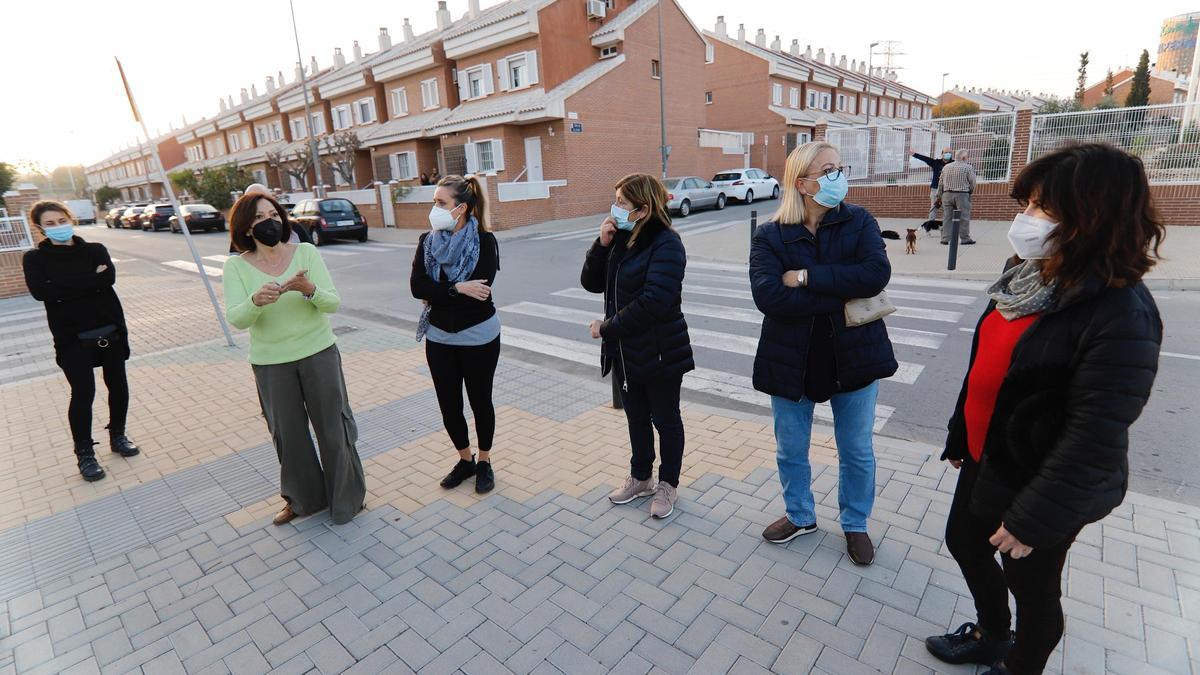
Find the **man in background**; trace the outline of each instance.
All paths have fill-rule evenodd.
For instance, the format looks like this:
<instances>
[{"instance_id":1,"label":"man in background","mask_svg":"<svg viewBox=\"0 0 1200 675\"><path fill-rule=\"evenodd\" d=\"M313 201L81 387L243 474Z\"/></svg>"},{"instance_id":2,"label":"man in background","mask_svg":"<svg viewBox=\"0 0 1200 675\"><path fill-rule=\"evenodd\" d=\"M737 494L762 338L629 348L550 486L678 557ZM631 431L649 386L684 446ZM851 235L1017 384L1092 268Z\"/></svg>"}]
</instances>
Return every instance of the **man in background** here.
<instances>
[{"instance_id":1,"label":"man in background","mask_svg":"<svg viewBox=\"0 0 1200 675\"><path fill-rule=\"evenodd\" d=\"M959 149L955 156L955 161L944 167L941 173L938 190L938 197L942 203L943 223L941 230L941 242L944 246L949 244L951 233L952 214L956 208L959 212L959 220L960 224L959 235L961 245L972 245L976 243L970 236L971 197L976 186L977 178L974 167L967 162L968 152L964 149Z\"/></svg>"}]
</instances>

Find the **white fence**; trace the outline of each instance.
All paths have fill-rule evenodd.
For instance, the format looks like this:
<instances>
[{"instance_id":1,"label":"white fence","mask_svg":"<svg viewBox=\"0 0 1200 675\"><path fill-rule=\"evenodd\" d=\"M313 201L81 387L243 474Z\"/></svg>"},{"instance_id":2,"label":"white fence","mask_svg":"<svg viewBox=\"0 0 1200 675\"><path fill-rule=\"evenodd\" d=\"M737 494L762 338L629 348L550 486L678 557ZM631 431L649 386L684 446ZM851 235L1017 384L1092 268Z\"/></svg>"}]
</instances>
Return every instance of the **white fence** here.
<instances>
[{"instance_id":1,"label":"white fence","mask_svg":"<svg viewBox=\"0 0 1200 675\"><path fill-rule=\"evenodd\" d=\"M365 189L363 190L331 191L327 195L328 198L343 198L348 200L357 205L374 205L378 203L377 192L375 189Z\"/></svg>"},{"instance_id":2,"label":"white fence","mask_svg":"<svg viewBox=\"0 0 1200 675\"><path fill-rule=\"evenodd\" d=\"M839 149L843 165L850 167L849 179L852 185L882 185L929 184L932 177L932 167L911 155L918 154L933 158L940 157L943 149L966 150L981 182L1003 182L1009 180L1016 118L1015 111L962 117L902 121L890 123L827 129L826 140Z\"/></svg>"},{"instance_id":3,"label":"white fence","mask_svg":"<svg viewBox=\"0 0 1200 675\"><path fill-rule=\"evenodd\" d=\"M534 181L499 183L497 185L499 202L506 202L541 199L549 199L551 187L565 187L568 182L564 180L551 180L547 181Z\"/></svg>"},{"instance_id":4,"label":"white fence","mask_svg":"<svg viewBox=\"0 0 1200 675\"><path fill-rule=\"evenodd\" d=\"M1038 115L1032 118L1029 159L1033 160L1069 143L1091 141L1107 142L1138 156L1143 160L1150 182L1160 184L1200 182L1200 103L1172 104Z\"/></svg>"},{"instance_id":5,"label":"white fence","mask_svg":"<svg viewBox=\"0 0 1200 675\"><path fill-rule=\"evenodd\" d=\"M19 251L27 250L33 248L33 240L27 220L22 216L0 216L0 252Z\"/></svg>"}]
</instances>

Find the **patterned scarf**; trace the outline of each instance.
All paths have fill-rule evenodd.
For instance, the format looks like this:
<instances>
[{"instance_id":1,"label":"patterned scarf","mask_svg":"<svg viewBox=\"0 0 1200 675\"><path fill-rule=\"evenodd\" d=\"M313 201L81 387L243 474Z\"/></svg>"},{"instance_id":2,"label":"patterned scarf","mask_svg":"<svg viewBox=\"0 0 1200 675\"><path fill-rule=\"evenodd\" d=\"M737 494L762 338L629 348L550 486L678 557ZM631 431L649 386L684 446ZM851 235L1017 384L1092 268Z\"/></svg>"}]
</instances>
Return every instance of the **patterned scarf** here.
<instances>
[{"instance_id":1,"label":"patterned scarf","mask_svg":"<svg viewBox=\"0 0 1200 675\"><path fill-rule=\"evenodd\" d=\"M427 274L436 281L440 279L440 275L444 273L446 279L452 283L462 282L470 275L478 263L480 251L480 240L477 220L472 216L463 228L454 233L448 230L435 230L425 237L423 250L424 262ZM426 303L419 321L416 336L418 343L423 339L428 329L431 306Z\"/></svg>"},{"instance_id":2,"label":"patterned scarf","mask_svg":"<svg viewBox=\"0 0 1200 675\"><path fill-rule=\"evenodd\" d=\"M1037 260L1027 260L1005 271L998 280L987 289L987 295L996 302L996 308L1005 319L1011 321L1021 317L1046 311L1052 308L1056 302L1056 287L1055 283L1045 284L1041 275L1041 263Z\"/></svg>"}]
</instances>

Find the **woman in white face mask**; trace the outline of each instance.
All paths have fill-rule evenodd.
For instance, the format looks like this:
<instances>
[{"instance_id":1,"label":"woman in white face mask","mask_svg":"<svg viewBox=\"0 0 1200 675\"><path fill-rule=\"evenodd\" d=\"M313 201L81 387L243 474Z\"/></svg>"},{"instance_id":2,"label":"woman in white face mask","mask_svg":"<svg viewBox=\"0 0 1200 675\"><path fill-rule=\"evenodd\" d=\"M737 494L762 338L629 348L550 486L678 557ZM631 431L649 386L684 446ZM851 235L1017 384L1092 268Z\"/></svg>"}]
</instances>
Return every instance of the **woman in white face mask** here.
<instances>
[{"instance_id":1,"label":"woman in white face mask","mask_svg":"<svg viewBox=\"0 0 1200 675\"><path fill-rule=\"evenodd\" d=\"M1040 673L1062 635L1061 574L1070 547L1081 528L1104 517L1122 502L1128 481L1128 430L1146 403L1156 375L1162 331L1158 310L1141 277L1154 265L1165 229L1151 202L1148 180L1139 159L1107 144L1084 144L1061 149L1029 164L1015 180L1012 196L1027 207L1014 220L1008 236L1016 255L988 291L991 300L977 327L968 372L950 423L944 456L960 473L946 528L947 546L960 567L977 606L977 621L962 625L954 633L927 638L928 651L946 662L992 665L987 674ZM1010 634L1009 591L1016 599L1016 634Z\"/></svg>"},{"instance_id":2,"label":"woman in white face mask","mask_svg":"<svg viewBox=\"0 0 1200 675\"><path fill-rule=\"evenodd\" d=\"M499 251L496 237L488 231L486 192L475 176L448 176L439 180L429 218L431 232L422 235L414 257L410 283L413 296L426 304L417 330L417 341L425 340L427 360L445 427L460 459L440 485L450 490L474 476L476 493L484 494L494 489L494 475L490 460L495 424L492 387L500 351L500 325L490 290L499 268ZM479 461L472 452L462 405L464 384L475 420Z\"/></svg>"}]
</instances>

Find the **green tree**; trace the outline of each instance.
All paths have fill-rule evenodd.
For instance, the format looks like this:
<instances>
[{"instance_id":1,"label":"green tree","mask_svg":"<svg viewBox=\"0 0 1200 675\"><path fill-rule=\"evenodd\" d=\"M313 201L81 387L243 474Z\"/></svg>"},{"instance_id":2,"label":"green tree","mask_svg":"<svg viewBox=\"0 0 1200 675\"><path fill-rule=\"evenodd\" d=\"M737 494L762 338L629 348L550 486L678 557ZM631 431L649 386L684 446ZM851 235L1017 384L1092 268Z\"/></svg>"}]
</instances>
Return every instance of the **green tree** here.
<instances>
[{"instance_id":1,"label":"green tree","mask_svg":"<svg viewBox=\"0 0 1200 675\"><path fill-rule=\"evenodd\" d=\"M957 101L946 104L941 104L934 106L932 113L932 117L937 118L966 116L978 114L980 109L979 105L970 101Z\"/></svg>"},{"instance_id":2,"label":"green tree","mask_svg":"<svg viewBox=\"0 0 1200 675\"><path fill-rule=\"evenodd\" d=\"M1074 100L1078 103L1082 103L1087 86L1086 82L1087 78L1087 69L1089 62L1089 52L1085 51L1080 54L1080 63L1077 75L1077 87L1074 94Z\"/></svg>"},{"instance_id":3,"label":"green tree","mask_svg":"<svg viewBox=\"0 0 1200 675\"><path fill-rule=\"evenodd\" d=\"M1105 95L1096 104L1093 109L1098 110L1108 110L1118 108L1119 106L1112 95Z\"/></svg>"},{"instance_id":4,"label":"green tree","mask_svg":"<svg viewBox=\"0 0 1200 675\"><path fill-rule=\"evenodd\" d=\"M1114 92L1114 78L1111 69L1108 69L1105 82L1105 86L1103 90L1103 95L1109 97L1113 96Z\"/></svg>"},{"instance_id":5,"label":"green tree","mask_svg":"<svg viewBox=\"0 0 1200 675\"><path fill-rule=\"evenodd\" d=\"M10 190L16 177L16 170L14 166L4 162L0 162L0 204L3 204L2 194Z\"/></svg>"},{"instance_id":6,"label":"green tree","mask_svg":"<svg viewBox=\"0 0 1200 675\"><path fill-rule=\"evenodd\" d=\"M96 190L94 197L101 210L107 208L110 203L118 200L122 197L119 189L106 185Z\"/></svg>"},{"instance_id":7,"label":"green tree","mask_svg":"<svg viewBox=\"0 0 1200 675\"><path fill-rule=\"evenodd\" d=\"M253 177L235 163L230 163L217 167L204 169L199 178L195 194L202 201L219 210L229 209L233 204L232 192L243 190L254 181Z\"/></svg>"},{"instance_id":8,"label":"green tree","mask_svg":"<svg viewBox=\"0 0 1200 675\"><path fill-rule=\"evenodd\" d=\"M1149 62L1149 55L1147 50L1143 50L1138 63L1125 104L1126 107L1136 107L1149 105L1150 89Z\"/></svg>"},{"instance_id":9,"label":"green tree","mask_svg":"<svg viewBox=\"0 0 1200 675\"><path fill-rule=\"evenodd\" d=\"M196 195L198 186L198 180L196 175L190 169L180 169L169 173L168 178L171 182L174 188L179 191L184 191L191 195Z\"/></svg>"}]
</instances>

